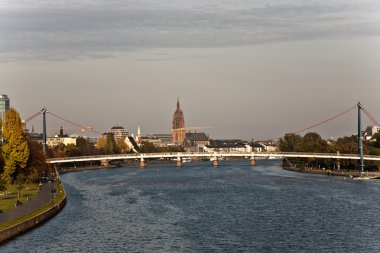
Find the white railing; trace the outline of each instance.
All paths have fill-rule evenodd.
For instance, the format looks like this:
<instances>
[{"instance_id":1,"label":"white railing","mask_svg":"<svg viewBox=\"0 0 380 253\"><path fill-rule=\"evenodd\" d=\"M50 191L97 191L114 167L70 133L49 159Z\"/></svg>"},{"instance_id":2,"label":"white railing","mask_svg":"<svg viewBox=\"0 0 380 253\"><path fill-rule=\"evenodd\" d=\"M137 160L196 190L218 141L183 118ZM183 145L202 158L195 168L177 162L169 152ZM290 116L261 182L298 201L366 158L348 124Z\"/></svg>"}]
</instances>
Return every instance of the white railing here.
<instances>
[{"instance_id":1,"label":"white railing","mask_svg":"<svg viewBox=\"0 0 380 253\"><path fill-rule=\"evenodd\" d=\"M152 153L124 154L108 155L86 156L56 158L47 159L48 163L60 163L73 162L88 161L111 160L147 159L172 158L186 158L190 157L209 158L232 157L242 157L254 159L259 157L264 158L288 158L307 158L342 159L347 159L356 160L360 157L356 154L341 154L337 155L336 153L312 153L290 152L231 152L197 153L199 152L189 153L176 152L174 153ZM380 156L373 156L367 155L362 158L366 160L380 161Z\"/></svg>"}]
</instances>

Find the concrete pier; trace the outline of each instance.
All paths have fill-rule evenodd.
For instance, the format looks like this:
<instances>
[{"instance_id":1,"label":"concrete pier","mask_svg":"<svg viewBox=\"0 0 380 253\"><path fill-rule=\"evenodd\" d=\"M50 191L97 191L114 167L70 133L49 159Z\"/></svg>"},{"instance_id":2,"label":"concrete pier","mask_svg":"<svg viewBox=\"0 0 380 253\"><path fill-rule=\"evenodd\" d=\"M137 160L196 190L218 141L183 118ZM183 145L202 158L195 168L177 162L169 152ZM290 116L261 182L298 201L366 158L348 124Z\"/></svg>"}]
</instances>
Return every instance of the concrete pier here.
<instances>
[{"instance_id":1,"label":"concrete pier","mask_svg":"<svg viewBox=\"0 0 380 253\"><path fill-rule=\"evenodd\" d=\"M337 170L339 171L341 166L339 157L337 160ZM337 150L337 156L341 155L340 154L339 150L338 152Z\"/></svg>"},{"instance_id":2,"label":"concrete pier","mask_svg":"<svg viewBox=\"0 0 380 253\"><path fill-rule=\"evenodd\" d=\"M176 162L176 166L178 167L182 167L183 165L183 161L181 157L178 157Z\"/></svg>"},{"instance_id":3,"label":"concrete pier","mask_svg":"<svg viewBox=\"0 0 380 253\"><path fill-rule=\"evenodd\" d=\"M143 159L145 158L141 158L140 161L140 168L145 168L147 165L145 160Z\"/></svg>"},{"instance_id":4,"label":"concrete pier","mask_svg":"<svg viewBox=\"0 0 380 253\"><path fill-rule=\"evenodd\" d=\"M215 157L213 161L213 166L219 166L219 161L217 157Z\"/></svg>"},{"instance_id":5,"label":"concrete pier","mask_svg":"<svg viewBox=\"0 0 380 253\"><path fill-rule=\"evenodd\" d=\"M254 158L251 158L250 161L250 166L255 166L256 164L256 162Z\"/></svg>"},{"instance_id":6,"label":"concrete pier","mask_svg":"<svg viewBox=\"0 0 380 253\"><path fill-rule=\"evenodd\" d=\"M107 160L101 160L101 166L106 167L110 165L109 161Z\"/></svg>"}]
</instances>

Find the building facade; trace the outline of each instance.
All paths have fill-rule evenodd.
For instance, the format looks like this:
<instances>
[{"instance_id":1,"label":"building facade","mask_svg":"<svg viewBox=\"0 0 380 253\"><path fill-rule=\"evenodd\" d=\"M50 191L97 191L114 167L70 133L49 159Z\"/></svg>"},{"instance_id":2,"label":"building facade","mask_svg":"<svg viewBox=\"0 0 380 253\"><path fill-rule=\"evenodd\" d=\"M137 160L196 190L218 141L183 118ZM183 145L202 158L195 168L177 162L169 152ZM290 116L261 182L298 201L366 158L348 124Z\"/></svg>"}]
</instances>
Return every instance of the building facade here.
<instances>
[{"instance_id":1,"label":"building facade","mask_svg":"<svg viewBox=\"0 0 380 253\"><path fill-rule=\"evenodd\" d=\"M174 112L172 124L172 140L174 144L178 145L182 145L184 142L186 138L186 134L185 125L184 115L180 107L179 98L177 101L177 108L175 112Z\"/></svg>"},{"instance_id":2,"label":"building facade","mask_svg":"<svg viewBox=\"0 0 380 253\"><path fill-rule=\"evenodd\" d=\"M368 126L365 131L364 134L365 141L366 140L371 140L374 134L375 135L376 133L380 133L380 126Z\"/></svg>"},{"instance_id":3,"label":"building facade","mask_svg":"<svg viewBox=\"0 0 380 253\"><path fill-rule=\"evenodd\" d=\"M113 127L107 132L115 134L114 135L115 142L117 140L125 140L128 135L129 137L129 132L124 127L120 126L115 126Z\"/></svg>"},{"instance_id":4,"label":"building facade","mask_svg":"<svg viewBox=\"0 0 380 253\"><path fill-rule=\"evenodd\" d=\"M1 95L0 96L0 116L3 121L5 118L5 113L9 110L10 106L10 100L8 96L3 94Z\"/></svg>"},{"instance_id":5,"label":"building facade","mask_svg":"<svg viewBox=\"0 0 380 253\"><path fill-rule=\"evenodd\" d=\"M63 144L67 146L67 145L71 144L76 146L77 142L77 137L61 137L55 136L57 137L48 137L47 140L47 145L50 147L54 147L60 145L58 144Z\"/></svg>"}]
</instances>

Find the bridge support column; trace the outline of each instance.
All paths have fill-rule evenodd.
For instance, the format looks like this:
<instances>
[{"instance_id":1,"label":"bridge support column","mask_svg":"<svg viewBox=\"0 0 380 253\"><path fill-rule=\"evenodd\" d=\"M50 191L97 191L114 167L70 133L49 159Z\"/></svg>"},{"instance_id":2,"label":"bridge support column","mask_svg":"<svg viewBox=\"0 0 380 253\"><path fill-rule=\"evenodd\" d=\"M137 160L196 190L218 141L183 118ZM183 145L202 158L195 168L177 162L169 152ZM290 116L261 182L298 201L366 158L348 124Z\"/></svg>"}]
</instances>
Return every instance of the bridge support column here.
<instances>
[{"instance_id":1,"label":"bridge support column","mask_svg":"<svg viewBox=\"0 0 380 253\"><path fill-rule=\"evenodd\" d=\"M254 158L252 157L250 160L250 166L255 166L256 164L256 162Z\"/></svg>"},{"instance_id":2,"label":"bridge support column","mask_svg":"<svg viewBox=\"0 0 380 253\"><path fill-rule=\"evenodd\" d=\"M213 161L213 166L219 166L219 162L218 157L215 157Z\"/></svg>"},{"instance_id":3,"label":"bridge support column","mask_svg":"<svg viewBox=\"0 0 380 253\"><path fill-rule=\"evenodd\" d=\"M182 167L183 165L183 161L181 157L178 157L176 162L176 166L178 167Z\"/></svg>"},{"instance_id":4,"label":"bridge support column","mask_svg":"<svg viewBox=\"0 0 380 253\"><path fill-rule=\"evenodd\" d=\"M101 162L100 162L102 167L106 167L110 165L108 160L101 160Z\"/></svg>"},{"instance_id":5,"label":"bridge support column","mask_svg":"<svg viewBox=\"0 0 380 253\"><path fill-rule=\"evenodd\" d=\"M143 159L145 158L141 158L140 161L140 165L139 163L140 167L141 168L145 168L147 165L145 160Z\"/></svg>"},{"instance_id":6,"label":"bridge support column","mask_svg":"<svg viewBox=\"0 0 380 253\"><path fill-rule=\"evenodd\" d=\"M337 162L337 168L338 172L340 169L341 163L340 165L340 160L338 157ZM338 150L337 152L337 156L340 156L340 152Z\"/></svg>"}]
</instances>

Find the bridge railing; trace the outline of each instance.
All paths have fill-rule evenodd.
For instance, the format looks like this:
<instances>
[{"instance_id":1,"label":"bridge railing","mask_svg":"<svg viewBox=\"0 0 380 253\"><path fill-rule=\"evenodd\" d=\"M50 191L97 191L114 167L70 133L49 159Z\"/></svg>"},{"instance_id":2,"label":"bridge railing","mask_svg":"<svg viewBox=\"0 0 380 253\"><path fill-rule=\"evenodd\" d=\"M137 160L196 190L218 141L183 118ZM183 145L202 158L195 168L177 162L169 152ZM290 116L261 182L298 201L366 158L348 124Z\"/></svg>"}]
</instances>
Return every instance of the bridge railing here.
<instances>
[{"instance_id":1,"label":"bridge railing","mask_svg":"<svg viewBox=\"0 0 380 253\"><path fill-rule=\"evenodd\" d=\"M332 153L292 152L174 152L170 153L147 153L125 154L103 155L70 157L54 158L47 159L47 161L53 163L63 161L67 162L74 161L107 160L137 159L162 158L168 158L191 157L202 157L206 158L211 157L254 157L272 157L276 158L293 157L298 157L303 158L307 157L314 158L323 158L346 159L359 159L359 156L356 154L340 154ZM364 158L370 160L380 160L379 156L366 155Z\"/></svg>"}]
</instances>

